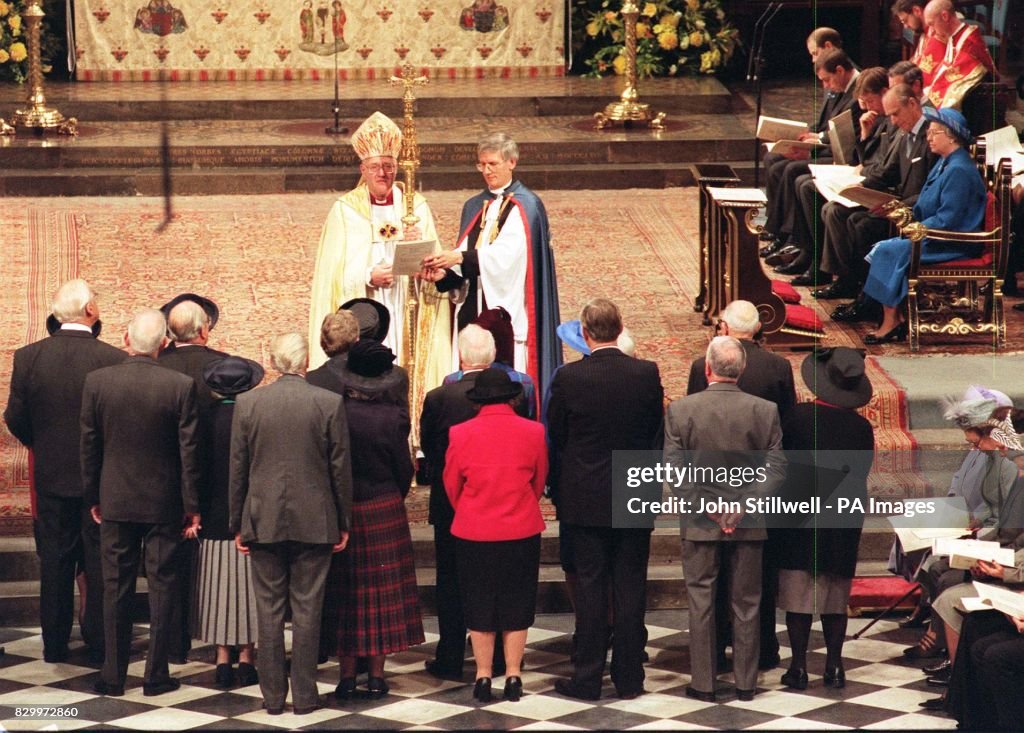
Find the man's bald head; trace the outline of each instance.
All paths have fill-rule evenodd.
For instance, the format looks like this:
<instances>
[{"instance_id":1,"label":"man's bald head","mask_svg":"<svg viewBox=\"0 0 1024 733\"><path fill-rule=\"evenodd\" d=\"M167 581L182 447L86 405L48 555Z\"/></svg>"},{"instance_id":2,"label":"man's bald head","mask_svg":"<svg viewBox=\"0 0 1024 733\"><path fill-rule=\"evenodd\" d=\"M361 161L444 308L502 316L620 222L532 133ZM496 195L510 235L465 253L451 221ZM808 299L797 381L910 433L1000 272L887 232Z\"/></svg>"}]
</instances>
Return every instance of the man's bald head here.
<instances>
[{"instance_id":1,"label":"man's bald head","mask_svg":"<svg viewBox=\"0 0 1024 733\"><path fill-rule=\"evenodd\" d=\"M137 312L128 326L126 341L131 354L155 357L167 342L166 335L167 327L165 317L161 311L151 308L146 308Z\"/></svg>"},{"instance_id":2,"label":"man's bald head","mask_svg":"<svg viewBox=\"0 0 1024 733\"><path fill-rule=\"evenodd\" d=\"M924 10L924 17L925 25L932 30L938 39L945 42L959 26L961 22L956 15L952 0L930 0Z\"/></svg>"}]
</instances>

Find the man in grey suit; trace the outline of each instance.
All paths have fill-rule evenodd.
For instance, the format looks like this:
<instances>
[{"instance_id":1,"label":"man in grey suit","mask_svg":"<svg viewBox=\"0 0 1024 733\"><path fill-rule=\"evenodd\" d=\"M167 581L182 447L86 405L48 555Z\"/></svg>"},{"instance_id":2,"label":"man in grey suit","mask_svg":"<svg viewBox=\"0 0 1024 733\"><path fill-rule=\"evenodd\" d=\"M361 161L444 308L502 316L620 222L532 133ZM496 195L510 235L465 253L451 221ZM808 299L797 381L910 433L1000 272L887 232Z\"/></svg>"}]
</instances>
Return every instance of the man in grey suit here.
<instances>
[{"instance_id":1,"label":"man in grey suit","mask_svg":"<svg viewBox=\"0 0 1024 733\"><path fill-rule=\"evenodd\" d=\"M665 417L664 462L676 466L721 466L729 458L728 468L734 469L742 462L749 462L752 468L765 465L765 480L727 491L712 482L693 485L684 498L692 501L692 511L699 511L701 500L740 499L753 492L764 495L777 488L783 480L785 460L781 452L780 421L776 404L743 392L737 384L747 362L743 345L731 336L717 336L711 342L706 353L705 372L709 386L703 391L672 402ZM743 521L743 515L730 509L681 516L682 559L688 600L690 627L691 684L687 687L686 696L714 702L717 671L715 616L716 594L720 563L728 563L733 626L733 666L739 700L752 700L756 691L759 649L759 608L761 593L761 553L766 534L763 523Z\"/></svg>"},{"instance_id":2,"label":"man in grey suit","mask_svg":"<svg viewBox=\"0 0 1024 733\"><path fill-rule=\"evenodd\" d=\"M308 384L305 379L308 362L308 343L301 333L287 333L271 341L271 365L282 374L272 385L238 396L232 426L230 478L230 527L240 552L250 553L258 619L258 673L266 710L273 715L282 714L288 687L285 675L284 610L290 605L292 616L292 654L290 675L295 714L306 714L319 708L316 675L322 606L332 551L339 552L347 545L352 490L351 459L344 401L340 395Z\"/></svg>"},{"instance_id":3,"label":"man in grey suit","mask_svg":"<svg viewBox=\"0 0 1024 733\"><path fill-rule=\"evenodd\" d=\"M176 553L183 534L193 537L199 528L196 387L192 378L157 366L157 354L167 343L165 318L159 310L145 309L137 313L129 325L126 339L130 358L122 363L93 371L86 377L82 397L81 426L81 453L83 497L95 521L100 524L104 603L105 662L95 691L106 695L123 696L131 644L132 614L141 548L144 541L150 612L150 642L144 678L144 695L153 696L178 689L180 683L168 675L168 657L172 614L177 582Z\"/></svg>"}]
</instances>

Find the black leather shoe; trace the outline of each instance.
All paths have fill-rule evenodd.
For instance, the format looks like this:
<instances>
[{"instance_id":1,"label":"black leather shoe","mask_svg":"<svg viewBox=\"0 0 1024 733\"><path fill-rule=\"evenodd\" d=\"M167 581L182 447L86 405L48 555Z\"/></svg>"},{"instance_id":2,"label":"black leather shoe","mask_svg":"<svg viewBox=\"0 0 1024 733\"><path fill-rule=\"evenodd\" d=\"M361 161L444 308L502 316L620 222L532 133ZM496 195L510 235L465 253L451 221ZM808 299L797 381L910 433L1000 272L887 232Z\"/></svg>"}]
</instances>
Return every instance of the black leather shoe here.
<instances>
[{"instance_id":1,"label":"black leather shoe","mask_svg":"<svg viewBox=\"0 0 1024 733\"><path fill-rule=\"evenodd\" d=\"M354 696L356 689L356 680L353 676L346 678L341 678L335 689L334 694L335 699L341 701L349 700Z\"/></svg>"},{"instance_id":2,"label":"black leather shoe","mask_svg":"<svg viewBox=\"0 0 1024 733\"><path fill-rule=\"evenodd\" d=\"M922 668L923 673L928 676L937 676L945 673L948 674L951 669L951 662L947 659L943 659L943 660L935 664Z\"/></svg>"},{"instance_id":3,"label":"black leather shoe","mask_svg":"<svg viewBox=\"0 0 1024 733\"><path fill-rule=\"evenodd\" d=\"M950 678L947 676L931 676L926 679L927 686L944 688L949 686L950 682Z\"/></svg>"},{"instance_id":4,"label":"black leather shoe","mask_svg":"<svg viewBox=\"0 0 1024 733\"><path fill-rule=\"evenodd\" d=\"M633 691L617 691L617 695L620 699L627 700L632 700L644 694L645 692L644 688L641 687L639 690Z\"/></svg>"},{"instance_id":5,"label":"black leather shoe","mask_svg":"<svg viewBox=\"0 0 1024 733\"><path fill-rule=\"evenodd\" d=\"M826 669L823 679L823 683L825 687L837 689L844 688L846 683L845 672L841 664Z\"/></svg>"},{"instance_id":6,"label":"black leather shoe","mask_svg":"<svg viewBox=\"0 0 1024 733\"><path fill-rule=\"evenodd\" d=\"M102 680L97 680L93 686L95 692L100 695L112 697L120 697L124 695L124 685L111 685Z\"/></svg>"},{"instance_id":7,"label":"black leather shoe","mask_svg":"<svg viewBox=\"0 0 1024 733\"><path fill-rule=\"evenodd\" d=\"M388 685L384 679L380 677L369 677L367 684L367 697L371 699L378 699L384 697L389 693L390 689Z\"/></svg>"},{"instance_id":8,"label":"black leather shoe","mask_svg":"<svg viewBox=\"0 0 1024 733\"><path fill-rule=\"evenodd\" d=\"M225 663L216 665L215 680L216 686L222 688L230 688L234 686L236 681L236 677L235 672L230 663Z\"/></svg>"},{"instance_id":9,"label":"black leather shoe","mask_svg":"<svg viewBox=\"0 0 1024 733\"><path fill-rule=\"evenodd\" d=\"M685 692L686 696L700 701L712 703L716 701L716 696L714 692L706 692L698 690L690 686L687 686Z\"/></svg>"},{"instance_id":10,"label":"black leather shoe","mask_svg":"<svg viewBox=\"0 0 1024 733\"><path fill-rule=\"evenodd\" d=\"M600 697L600 692L594 693L588 693L578 688L576 684L571 680L567 679L557 679L554 685L555 691L564 696L584 700L598 700Z\"/></svg>"},{"instance_id":11,"label":"black leather shoe","mask_svg":"<svg viewBox=\"0 0 1024 733\"><path fill-rule=\"evenodd\" d=\"M435 659L426 661L424 665L426 672L436 678L451 681L462 681L463 675L461 670L450 669L442 666L439 661Z\"/></svg>"},{"instance_id":12,"label":"black leather shoe","mask_svg":"<svg viewBox=\"0 0 1024 733\"><path fill-rule=\"evenodd\" d=\"M819 289L812 292L812 296L817 299L824 300L843 299L856 297L858 290L856 286L844 283L840 280L836 280L827 286Z\"/></svg>"},{"instance_id":13,"label":"black leather shoe","mask_svg":"<svg viewBox=\"0 0 1024 733\"><path fill-rule=\"evenodd\" d=\"M69 650L65 645L65 647L51 650L44 650L44 661L48 663L62 663L67 661L70 655Z\"/></svg>"},{"instance_id":14,"label":"black leather shoe","mask_svg":"<svg viewBox=\"0 0 1024 733\"><path fill-rule=\"evenodd\" d=\"M831 281L831 275L820 271L808 270L799 275L791 281L791 284L797 286L811 286L818 285Z\"/></svg>"},{"instance_id":15,"label":"black leather shoe","mask_svg":"<svg viewBox=\"0 0 1024 733\"><path fill-rule=\"evenodd\" d=\"M919 604L915 609L913 613L903 620L898 623L900 628L923 628L927 625L930 615L930 607L927 603L923 605Z\"/></svg>"},{"instance_id":16,"label":"black leather shoe","mask_svg":"<svg viewBox=\"0 0 1024 733\"><path fill-rule=\"evenodd\" d=\"M770 243L760 247L759 252L759 256L763 258L770 256L776 253L784 246L776 240L772 240Z\"/></svg>"},{"instance_id":17,"label":"black leather shoe","mask_svg":"<svg viewBox=\"0 0 1024 733\"><path fill-rule=\"evenodd\" d=\"M321 704L317 703L310 706L293 706L293 714L297 716L301 716L310 714L323 708Z\"/></svg>"},{"instance_id":18,"label":"black leather shoe","mask_svg":"<svg viewBox=\"0 0 1024 733\"><path fill-rule=\"evenodd\" d=\"M806 690L809 684L808 675L805 669L799 668L791 668L781 676L781 683L787 687L793 689L802 690Z\"/></svg>"},{"instance_id":19,"label":"black leather shoe","mask_svg":"<svg viewBox=\"0 0 1024 733\"><path fill-rule=\"evenodd\" d=\"M515 702L519 701L522 695L522 681L520 677L516 676L506 678L503 694L503 698L508 701Z\"/></svg>"},{"instance_id":20,"label":"black leather shoe","mask_svg":"<svg viewBox=\"0 0 1024 733\"><path fill-rule=\"evenodd\" d=\"M758 669L762 671L773 669L779 665L782 660L777 652L774 654L761 656L759 659Z\"/></svg>"},{"instance_id":21,"label":"black leather shoe","mask_svg":"<svg viewBox=\"0 0 1024 733\"><path fill-rule=\"evenodd\" d=\"M945 710L946 700L945 696L940 696L942 697L933 698L920 702L919 706L927 710L940 711Z\"/></svg>"},{"instance_id":22,"label":"black leather shoe","mask_svg":"<svg viewBox=\"0 0 1024 733\"><path fill-rule=\"evenodd\" d=\"M167 680L155 683L143 684L143 694L147 697L157 696L178 690L181 685L180 681L176 679L167 679Z\"/></svg>"},{"instance_id":23,"label":"black leather shoe","mask_svg":"<svg viewBox=\"0 0 1024 733\"><path fill-rule=\"evenodd\" d=\"M876 333L868 333L863 339L863 343L867 345L872 345L895 342L901 342L906 340L908 333L908 328L906 322L902 322L884 334Z\"/></svg>"},{"instance_id":24,"label":"black leather shoe","mask_svg":"<svg viewBox=\"0 0 1024 733\"><path fill-rule=\"evenodd\" d=\"M737 688L736 692L738 700L741 701L748 702L753 700L756 694L756 690L744 690Z\"/></svg>"},{"instance_id":25,"label":"black leather shoe","mask_svg":"<svg viewBox=\"0 0 1024 733\"><path fill-rule=\"evenodd\" d=\"M788 245L771 254L765 258L765 263L770 266L778 266L787 265L795 260L803 252L800 248L790 245Z\"/></svg>"},{"instance_id":26,"label":"black leather shoe","mask_svg":"<svg viewBox=\"0 0 1024 733\"><path fill-rule=\"evenodd\" d=\"M789 264L784 266L774 268L774 272L785 275L798 275L804 273L810 263L809 258L804 256L799 256Z\"/></svg>"},{"instance_id":27,"label":"black leather shoe","mask_svg":"<svg viewBox=\"0 0 1024 733\"><path fill-rule=\"evenodd\" d=\"M259 680L257 671L254 665L242 662L238 664L237 673L238 686L245 687L257 684Z\"/></svg>"},{"instance_id":28,"label":"black leather shoe","mask_svg":"<svg viewBox=\"0 0 1024 733\"><path fill-rule=\"evenodd\" d=\"M492 701L492 680L488 677L484 677L476 680L473 692L474 699L484 703Z\"/></svg>"},{"instance_id":29,"label":"black leather shoe","mask_svg":"<svg viewBox=\"0 0 1024 733\"><path fill-rule=\"evenodd\" d=\"M771 242L777 240L776 234L767 230L762 230L758 235L758 240L761 242Z\"/></svg>"},{"instance_id":30,"label":"black leather shoe","mask_svg":"<svg viewBox=\"0 0 1024 733\"><path fill-rule=\"evenodd\" d=\"M278 716L283 714L284 710L284 705L276 706L270 706L265 703L264 702L263 707L266 711L268 715L274 716Z\"/></svg>"},{"instance_id":31,"label":"black leather shoe","mask_svg":"<svg viewBox=\"0 0 1024 733\"><path fill-rule=\"evenodd\" d=\"M830 316L833 321L847 323L871 321L877 320L878 315L877 309L860 302L855 302L846 306L837 307Z\"/></svg>"}]
</instances>

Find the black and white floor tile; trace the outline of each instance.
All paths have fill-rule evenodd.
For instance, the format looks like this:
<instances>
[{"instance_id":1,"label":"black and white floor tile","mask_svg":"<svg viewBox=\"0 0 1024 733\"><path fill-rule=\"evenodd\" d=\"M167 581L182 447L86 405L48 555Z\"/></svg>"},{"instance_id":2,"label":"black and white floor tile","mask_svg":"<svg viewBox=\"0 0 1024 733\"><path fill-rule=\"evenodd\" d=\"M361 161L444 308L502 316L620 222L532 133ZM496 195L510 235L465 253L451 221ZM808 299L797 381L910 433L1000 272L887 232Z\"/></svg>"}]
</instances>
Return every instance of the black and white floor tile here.
<instances>
[{"instance_id":1,"label":"black and white floor tile","mask_svg":"<svg viewBox=\"0 0 1024 733\"><path fill-rule=\"evenodd\" d=\"M337 682L337 665L333 662L321 665L319 681L325 707L310 714L271 716L264 711L258 686L223 691L214 686L213 647L194 647L186 665L172 666L172 675L182 681L180 690L153 698L141 694L147 627L137 626L126 694L120 698L101 698L91 690L98 673L77 644L67 664L48 664L42 661L42 642L37 628L0 628L0 640L7 652L0 660L0 730L71 730L103 728L127 730L434 730L569 730L604 729L629 730L768 729L779 730L888 729L952 729L956 722L941 714L924 711L917 703L935 696L917 665L903 658L901 649L916 640L917 633L899 629L894 620L881 621L859 640L846 642L844 654L848 685L842 690L823 690L820 675L824 665L824 645L819 629L814 630L810 657L811 683L806 692L785 690L779 681L789 649L783 647L783 668L761 673L757 697L749 703L736 700L728 672L722 675L718 703L704 703L684 696L689 677L687 619L684 611L660 611L647 614L649 637L646 694L633 700L619 700L609 682L600 701L588 702L565 698L553 691L554 681L571 673L568 657L572 619L569 615L541 615L529 634L523 678L525 695L520 702L495 701L483 706L472 698L472 662L467 662L465 682L438 681L423 670L437 636L428 632L428 643L388 659L386 673L392 692L382 699L336 703L331 694ZM75 716L63 720L16 717L16 708L60 706ZM851 619L849 633L857 633L870 619ZM786 644L785 628L780 625L780 640Z\"/></svg>"}]
</instances>

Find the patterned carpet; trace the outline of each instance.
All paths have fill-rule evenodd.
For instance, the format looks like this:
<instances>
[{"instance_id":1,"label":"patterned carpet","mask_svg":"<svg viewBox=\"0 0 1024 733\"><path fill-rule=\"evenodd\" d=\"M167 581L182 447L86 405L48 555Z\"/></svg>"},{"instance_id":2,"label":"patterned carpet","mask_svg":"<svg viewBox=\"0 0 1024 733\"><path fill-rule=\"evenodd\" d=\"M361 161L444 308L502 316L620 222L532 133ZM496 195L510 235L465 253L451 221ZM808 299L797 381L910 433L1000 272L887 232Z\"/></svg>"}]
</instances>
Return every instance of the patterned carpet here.
<instances>
[{"instance_id":1,"label":"patterned carpet","mask_svg":"<svg viewBox=\"0 0 1024 733\"><path fill-rule=\"evenodd\" d=\"M162 233L155 232L163 216L162 201L148 198L21 199L0 216L0 228L5 234L4 282L0 302L8 328L0 338L0 394L7 398L12 350L43 336L50 296L62 281L79 275L88 279L98 291L106 341L120 345L123 331L134 310L145 305L159 306L181 291L197 292L217 300L222 314L211 341L214 347L269 363L265 347L273 334L291 330L305 331L310 277L320 228L334 194L177 197L174 222ZM604 295L618 302L638 344L637 355L659 362L668 398L683 396L690 362L705 350L710 334L691 307L697 272L697 214L696 189L558 192L543 194L552 224L563 318L573 318L587 298ZM24 532L27 515L27 454L4 428L0 433L0 533ZM904 402L898 388L872 360L870 368L877 394L866 413L881 430L879 447L909 448ZM436 192L430 196L442 241L454 242L461 204L472 191ZM830 344L859 345L857 334L826 321ZM415 496L409 512L419 519L418 500ZM790 357L796 366L803 357L798 354Z\"/></svg>"}]
</instances>

